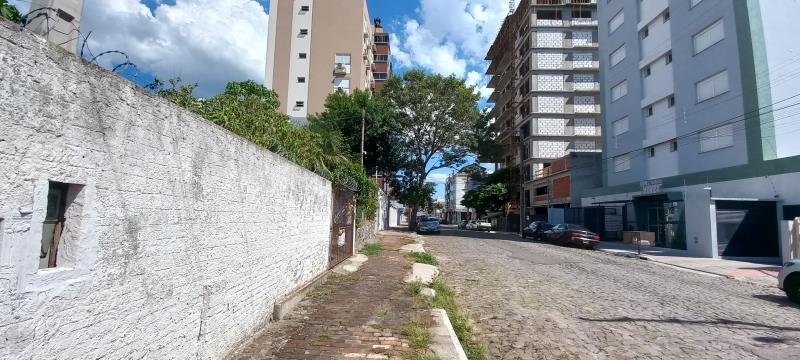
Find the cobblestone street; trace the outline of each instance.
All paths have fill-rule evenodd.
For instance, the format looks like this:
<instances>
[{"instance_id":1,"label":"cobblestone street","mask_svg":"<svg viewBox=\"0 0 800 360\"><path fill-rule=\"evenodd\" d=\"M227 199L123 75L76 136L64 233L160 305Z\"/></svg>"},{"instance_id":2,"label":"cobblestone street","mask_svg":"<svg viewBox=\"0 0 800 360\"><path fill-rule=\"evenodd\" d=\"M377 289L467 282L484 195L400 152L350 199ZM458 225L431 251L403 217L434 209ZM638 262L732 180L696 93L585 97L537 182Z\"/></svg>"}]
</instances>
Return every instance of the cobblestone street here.
<instances>
[{"instance_id":1,"label":"cobblestone street","mask_svg":"<svg viewBox=\"0 0 800 360\"><path fill-rule=\"evenodd\" d=\"M495 359L793 359L800 359L800 309L788 302L781 290L734 280L687 272L640 260L626 258L598 252L523 241L513 235L444 230L440 236L426 236L426 247L440 259L444 277L455 287L475 320L478 333L485 339L490 358Z\"/></svg>"}]
</instances>

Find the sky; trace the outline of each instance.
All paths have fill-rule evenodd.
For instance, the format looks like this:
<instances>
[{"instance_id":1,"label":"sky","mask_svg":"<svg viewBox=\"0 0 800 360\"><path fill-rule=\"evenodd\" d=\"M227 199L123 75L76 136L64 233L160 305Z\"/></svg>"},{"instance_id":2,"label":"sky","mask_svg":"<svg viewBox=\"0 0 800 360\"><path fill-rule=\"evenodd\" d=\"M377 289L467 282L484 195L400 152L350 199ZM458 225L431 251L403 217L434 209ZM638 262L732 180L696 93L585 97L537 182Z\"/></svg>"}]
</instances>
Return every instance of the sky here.
<instances>
[{"instance_id":1,"label":"sky","mask_svg":"<svg viewBox=\"0 0 800 360\"><path fill-rule=\"evenodd\" d=\"M89 35L84 57L90 57L109 50L122 50L137 67L122 69L123 75L140 85L149 84L156 75L162 79L180 77L185 83L197 83L196 96L210 96L220 92L228 81L254 80L263 83L269 15L269 0L86 0L81 21L81 30L84 36ZM482 95L481 107L491 92L485 86L488 80L484 74L488 63L483 59L509 9L507 0L367 0L371 17L381 17L385 28L392 33L391 41L395 71L401 72L411 68L420 68L445 75L453 74L464 79ZM109 54L96 59L101 66L111 68L127 60L120 54ZM437 183L437 198L443 198L443 182L451 168L434 171L430 180ZM30 0L10 0L24 15L30 6Z\"/></svg>"}]
</instances>

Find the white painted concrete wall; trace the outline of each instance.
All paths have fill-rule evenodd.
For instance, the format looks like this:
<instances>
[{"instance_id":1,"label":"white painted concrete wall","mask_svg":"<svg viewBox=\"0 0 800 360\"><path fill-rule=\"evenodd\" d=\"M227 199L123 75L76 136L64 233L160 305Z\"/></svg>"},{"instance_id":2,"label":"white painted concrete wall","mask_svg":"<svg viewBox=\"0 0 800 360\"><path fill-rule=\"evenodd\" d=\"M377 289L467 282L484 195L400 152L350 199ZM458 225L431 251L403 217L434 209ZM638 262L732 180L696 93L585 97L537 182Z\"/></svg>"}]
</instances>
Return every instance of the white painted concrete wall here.
<instances>
[{"instance_id":1,"label":"white painted concrete wall","mask_svg":"<svg viewBox=\"0 0 800 360\"><path fill-rule=\"evenodd\" d=\"M269 319L274 302L327 269L331 211L331 187L328 181L213 124L143 91L116 75L89 64L27 33L19 33L9 22L0 23L0 175L0 359L132 359L219 359ZM64 241L57 268L38 270L39 250L49 180L85 185L77 201L81 204L73 234Z\"/></svg>"}]
</instances>

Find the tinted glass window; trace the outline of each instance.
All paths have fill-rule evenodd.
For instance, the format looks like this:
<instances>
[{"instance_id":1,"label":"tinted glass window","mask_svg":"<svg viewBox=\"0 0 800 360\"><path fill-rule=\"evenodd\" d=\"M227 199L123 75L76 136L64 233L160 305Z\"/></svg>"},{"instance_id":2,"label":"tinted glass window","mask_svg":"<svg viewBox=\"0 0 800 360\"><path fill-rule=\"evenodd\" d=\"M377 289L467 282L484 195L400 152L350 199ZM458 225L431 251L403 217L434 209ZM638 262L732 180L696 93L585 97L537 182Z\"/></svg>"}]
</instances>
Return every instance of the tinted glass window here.
<instances>
[{"instance_id":1,"label":"tinted glass window","mask_svg":"<svg viewBox=\"0 0 800 360\"><path fill-rule=\"evenodd\" d=\"M567 229L573 230L588 231L589 231L586 227L579 225L571 224L567 224Z\"/></svg>"}]
</instances>

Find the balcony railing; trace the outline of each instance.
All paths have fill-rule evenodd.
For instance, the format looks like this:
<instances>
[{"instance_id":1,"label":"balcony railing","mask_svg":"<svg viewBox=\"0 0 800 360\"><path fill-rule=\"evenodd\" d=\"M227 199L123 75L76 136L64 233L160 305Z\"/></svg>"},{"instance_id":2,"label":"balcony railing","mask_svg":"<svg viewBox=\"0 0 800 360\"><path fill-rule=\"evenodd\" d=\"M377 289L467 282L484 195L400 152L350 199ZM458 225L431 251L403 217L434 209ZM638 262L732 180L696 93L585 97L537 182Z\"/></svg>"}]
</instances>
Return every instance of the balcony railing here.
<instances>
[{"instance_id":1,"label":"balcony railing","mask_svg":"<svg viewBox=\"0 0 800 360\"><path fill-rule=\"evenodd\" d=\"M573 4L586 5L597 4L597 0L535 0L533 3L536 5L564 5Z\"/></svg>"},{"instance_id":2,"label":"balcony railing","mask_svg":"<svg viewBox=\"0 0 800 360\"><path fill-rule=\"evenodd\" d=\"M538 19L534 22L534 26L541 27L594 27L598 26L598 21L594 19L573 18L575 19Z\"/></svg>"}]
</instances>

